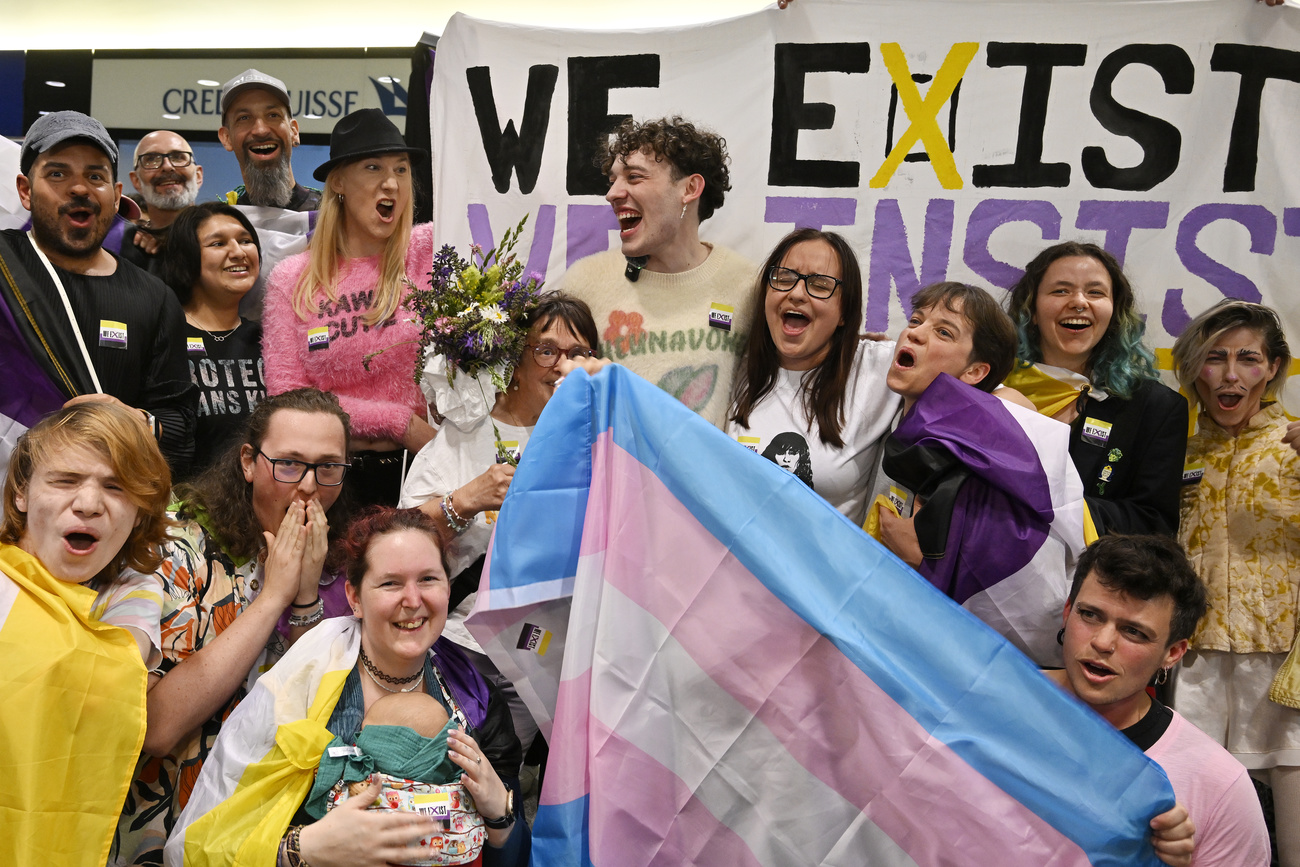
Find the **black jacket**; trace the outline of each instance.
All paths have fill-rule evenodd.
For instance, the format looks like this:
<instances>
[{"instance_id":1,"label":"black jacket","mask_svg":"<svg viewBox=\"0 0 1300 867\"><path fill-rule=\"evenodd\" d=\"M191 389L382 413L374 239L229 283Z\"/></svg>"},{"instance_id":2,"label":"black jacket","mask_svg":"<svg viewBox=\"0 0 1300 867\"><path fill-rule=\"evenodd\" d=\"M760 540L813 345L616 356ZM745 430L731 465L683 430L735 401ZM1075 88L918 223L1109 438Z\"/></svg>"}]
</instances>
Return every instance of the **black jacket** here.
<instances>
[{"instance_id":1,"label":"black jacket","mask_svg":"<svg viewBox=\"0 0 1300 867\"><path fill-rule=\"evenodd\" d=\"M1102 402L1089 396L1086 405L1072 425L1070 453L1084 486L1085 498L1099 533L1178 534L1182 472L1185 460L1188 423L1187 399L1162 383L1148 380L1127 401L1111 395ZM1112 425L1104 444L1097 442L1098 437L1085 437L1085 423L1090 419Z\"/></svg>"}]
</instances>

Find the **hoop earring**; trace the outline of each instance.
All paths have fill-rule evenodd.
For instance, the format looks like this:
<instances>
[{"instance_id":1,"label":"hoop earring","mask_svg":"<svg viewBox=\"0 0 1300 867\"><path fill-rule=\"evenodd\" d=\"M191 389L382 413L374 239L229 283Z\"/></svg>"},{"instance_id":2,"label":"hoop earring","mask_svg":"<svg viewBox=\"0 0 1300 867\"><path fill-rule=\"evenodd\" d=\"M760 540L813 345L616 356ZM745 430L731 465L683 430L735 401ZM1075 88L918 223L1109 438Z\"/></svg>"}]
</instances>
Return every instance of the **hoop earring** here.
<instances>
[{"instance_id":1,"label":"hoop earring","mask_svg":"<svg viewBox=\"0 0 1300 867\"><path fill-rule=\"evenodd\" d=\"M344 202L344 195L341 193L337 193L336 198L338 203L341 204Z\"/></svg>"},{"instance_id":2,"label":"hoop earring","mask_svg":"<svg viewBox=\"0 0 1300 867\"><path fill-rule=\"evenodd\" d=\"M1063 646L1063 638L1065 630L1066 629L1062 628L1058 632L1056 636L1056 640L1059 645Z\"/></svg>"},{"instance_id":3,"label":"hoop earring","mask_svg":"<svg viewBox=\"0 0 1300 867\"><path fill-rule=\"evenodd\" d=\"M1169 677L1170 667L1160 668L1155 677L1154 682L1157 685L1163 685L1168 681Z\"/></svg>"}]
</instances>

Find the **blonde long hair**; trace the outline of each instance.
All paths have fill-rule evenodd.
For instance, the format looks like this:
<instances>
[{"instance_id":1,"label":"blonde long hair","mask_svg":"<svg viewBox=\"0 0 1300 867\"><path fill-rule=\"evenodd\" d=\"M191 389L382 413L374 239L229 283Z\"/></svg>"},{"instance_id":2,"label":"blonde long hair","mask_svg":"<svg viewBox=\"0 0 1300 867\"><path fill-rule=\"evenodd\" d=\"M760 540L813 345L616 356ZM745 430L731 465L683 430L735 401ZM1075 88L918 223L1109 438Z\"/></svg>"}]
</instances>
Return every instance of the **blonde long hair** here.
<instances>
[{"instance_id":1,"label":"blonde long hair","mask_svg":"<svg viewBox=\"0 0 1300 867\"><path fill-rule=\"evenodd\" d=\"M330 303L338 301L337 289L339 266L346 240L345 216L338 195L331 191L336 174L357 160L335 166L327 175L317 219L316 228L309 243L309 262L294 288L291 308L301 320L320 314L320 306L316 298L317 288L322 290ZM370 327L390 319L396 312L405 294L407 279L405 263L413 222L413 197L413 190L399 216L396 229L388 240L380 257L379 277L370 310L361 320Z\"/></svg>"}]
</instances>

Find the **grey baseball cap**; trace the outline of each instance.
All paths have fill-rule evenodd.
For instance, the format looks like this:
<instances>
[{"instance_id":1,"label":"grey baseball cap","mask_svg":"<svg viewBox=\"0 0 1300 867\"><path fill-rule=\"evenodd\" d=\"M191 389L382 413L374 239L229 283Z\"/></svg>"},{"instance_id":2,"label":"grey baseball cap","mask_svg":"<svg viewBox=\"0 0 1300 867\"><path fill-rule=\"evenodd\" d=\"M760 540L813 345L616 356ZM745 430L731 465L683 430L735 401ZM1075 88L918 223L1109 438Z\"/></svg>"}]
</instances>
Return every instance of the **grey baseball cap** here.
<instances>
[{"instance_id":1,"label":"grey baseball cap","mask_svg":"<svg viewBox=\"0 0 1300 867\"><path fill-rule=\"evenodd\" d=\"M291 107L290 98L286 85L281 80L254 69L250 68L225 83L222 88L221 105L222 121L224 125L225 115L233 98L243 91L254 88L259 88L271 91L281 98L287 109Z\"/></svg>"},{"instance_id":2,"label":"grey baseball cap","mask_svg":"<svg viewBox=\"0 0 1300 867\"><path fill-rule=\"evenodd\" d=\"M110 159L115 173L118 161L118 148L103 125L97 120L80 112L68 110L42 115L30 126L24 138L20 154L20 172L25 175L29 172L37 156L53 147L71 139L83 139L101 149Z\"/></svg>"}]
</instances>

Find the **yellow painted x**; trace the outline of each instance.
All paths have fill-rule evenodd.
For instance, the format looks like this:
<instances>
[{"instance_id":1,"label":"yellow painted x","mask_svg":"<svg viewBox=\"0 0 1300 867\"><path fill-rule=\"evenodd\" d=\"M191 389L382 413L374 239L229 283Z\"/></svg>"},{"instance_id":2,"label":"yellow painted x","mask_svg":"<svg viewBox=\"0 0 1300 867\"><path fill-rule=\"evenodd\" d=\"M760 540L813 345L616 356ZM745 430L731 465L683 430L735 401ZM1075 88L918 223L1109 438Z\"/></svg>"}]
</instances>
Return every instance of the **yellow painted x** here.
<instances>
[{"instance_id":1,"label":"yellow painted x","mask_svg":"<svg viewBox=\"0 0 1300 867\"><path fill-rule=\"evenodd\" d=\"M926 91L926 96L922 98L909 70L906 59L898 43L881 43L881 56L898 91L899 98L911 122L868 185L873 188L884 188L916 142L922 141L938 179L945 189L961 189L964 183L958 172L952 152L936 120L937 114L953 93L978 49L979 43L955 43Z\"/></svg>"}]
</instances>

